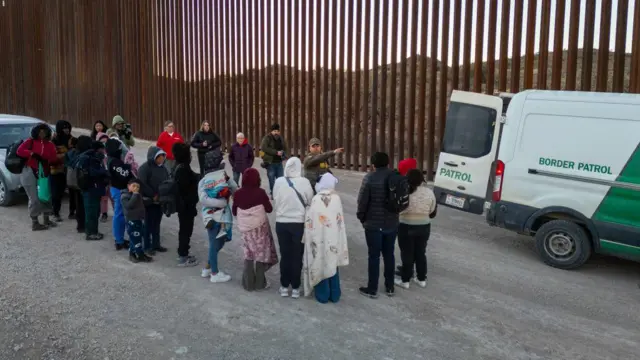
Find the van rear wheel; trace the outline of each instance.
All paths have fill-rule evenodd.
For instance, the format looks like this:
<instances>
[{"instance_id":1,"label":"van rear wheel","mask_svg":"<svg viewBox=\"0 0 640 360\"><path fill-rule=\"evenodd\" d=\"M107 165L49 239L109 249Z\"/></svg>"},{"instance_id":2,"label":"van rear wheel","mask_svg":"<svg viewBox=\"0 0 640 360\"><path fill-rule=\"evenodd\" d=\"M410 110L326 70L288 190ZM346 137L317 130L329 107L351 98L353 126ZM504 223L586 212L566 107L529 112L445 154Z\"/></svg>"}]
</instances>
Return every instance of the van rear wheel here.
<instances>
[{"instance_id":1,"label":"van rear wheel","mask_svg":"<svg viewBox=\"0 0 640 360\"><path fill-rule=\"evenodd\" d=\"M546 223L541 226L536 233L535 237L537 250L545 263L551 266L562 269L574 269L583 265L590 258L592 251L592 247L590 237L584 228L573 222L564 220L554 220Z\"/></svg>"}]
</instances>

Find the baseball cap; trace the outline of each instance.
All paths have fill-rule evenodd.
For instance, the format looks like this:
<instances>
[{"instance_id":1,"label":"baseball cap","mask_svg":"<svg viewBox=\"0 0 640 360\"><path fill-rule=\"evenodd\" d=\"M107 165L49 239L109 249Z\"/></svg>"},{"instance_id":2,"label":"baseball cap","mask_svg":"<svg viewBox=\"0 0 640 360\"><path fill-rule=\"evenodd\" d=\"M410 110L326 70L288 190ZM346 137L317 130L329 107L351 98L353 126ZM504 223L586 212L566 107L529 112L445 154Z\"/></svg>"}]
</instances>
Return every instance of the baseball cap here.
<instances>
[{"instance_id":1,"label":"baseball cap","mask_svg":"<svg viewBox=\"0 0 640 360\"><path fill-rule=\"evenodd\" d=\"M320 145L321 145L321 141L317 138L312 138L309 142L309 146Z\"/></svg>"}]
</instances>

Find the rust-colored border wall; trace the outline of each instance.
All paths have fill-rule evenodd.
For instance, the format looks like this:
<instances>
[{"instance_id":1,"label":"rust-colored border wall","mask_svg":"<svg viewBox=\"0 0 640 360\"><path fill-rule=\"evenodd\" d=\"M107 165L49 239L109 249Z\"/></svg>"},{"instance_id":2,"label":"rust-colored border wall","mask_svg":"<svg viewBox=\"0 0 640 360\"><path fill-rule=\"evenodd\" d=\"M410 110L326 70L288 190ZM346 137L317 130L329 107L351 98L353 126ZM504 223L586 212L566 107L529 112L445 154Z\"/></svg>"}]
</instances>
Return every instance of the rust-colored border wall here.
<instances>
[{"instance_id":1,"label":"rust-colored border wall","mask_svg":"<svg viewBox=\"0 0 640 360\"><path fill-rule=\"evenodd\" d=\"M336 158L336 167L366 171L372 152L388 151L395 165L403 157L415 157L426 172L433 172L444 130L448 99L453 88L488 93L507 91L516 92L529 88L640 93L640 0L283 0L47 0L4 0L0 12L0 112L31 115L50 122L65 118L76 126L88 128L99 119L110 125L112 117L118 113L133 125L135 136L154 140L167 120L172 120L187 139L207 120L221 136L226 147L233 144L236 132L243 131L256 148L273 123L280 123L290 154L304 155L310 137L319 137L327 148L345 147L346 152ZM625 51L631 39L631 54Z\"/></svg>"}]
</instances>

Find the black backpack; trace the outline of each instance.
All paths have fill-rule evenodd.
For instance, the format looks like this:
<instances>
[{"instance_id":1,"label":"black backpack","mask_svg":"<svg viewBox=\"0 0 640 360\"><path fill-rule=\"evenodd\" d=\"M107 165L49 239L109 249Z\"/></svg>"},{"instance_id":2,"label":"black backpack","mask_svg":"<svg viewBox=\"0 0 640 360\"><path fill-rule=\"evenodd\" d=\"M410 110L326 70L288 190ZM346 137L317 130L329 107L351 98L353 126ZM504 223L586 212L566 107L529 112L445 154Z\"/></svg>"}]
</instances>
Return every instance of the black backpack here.
<instances>
[{"instance_id":1,"label":"black backpack","mask_svg":"<svg viewBox=\"0 0 640 360\"><path fill-rule=\"evenodd\" d=\"M20 140L10 145L6 152L5 163L7 170L13 174L21 174L26 163L27 159L22 158L17 155L17 150L19 146L23 143L23 140Z\"/></svg>"},{"instance_id":2,"label":"black backpack","mask_svg":"<svg viewBox=\"0 0 640 360\"><path fill-rule=\"evenodd\" d=\"M407 178L396 171L393 171L387 178L386 182L387 196L387 209L393 213L398 214L406 209L409 205L409 198L410 190Z\"/></svg>"},{"instance_id":3,"label":"black backpack","mask_svg":"<svg viewBox=\"0 0 640 360\"><path fill-rule=\"evenodd\" d=\"M178 207L179 195L178 186L175 180L175 173L182 164L178 164L173 170L170 175L168 179L164 180L158 187L158 193L159 201L163 210L163 213L168 217L177 212Z\"/></svg>"},{"instance_id":4,"label":"black backpack","mask_svg":"<svg viewBox=\"0 0 640 360\"><path fill-rule=\"evenodd\" d=\"M77 188L83 191L89 190L91 186L91 181L89 173L89 159L85 156L79 156L73 167L71 171L75 172L76 184Z\"/></svg>"}]
</instances>

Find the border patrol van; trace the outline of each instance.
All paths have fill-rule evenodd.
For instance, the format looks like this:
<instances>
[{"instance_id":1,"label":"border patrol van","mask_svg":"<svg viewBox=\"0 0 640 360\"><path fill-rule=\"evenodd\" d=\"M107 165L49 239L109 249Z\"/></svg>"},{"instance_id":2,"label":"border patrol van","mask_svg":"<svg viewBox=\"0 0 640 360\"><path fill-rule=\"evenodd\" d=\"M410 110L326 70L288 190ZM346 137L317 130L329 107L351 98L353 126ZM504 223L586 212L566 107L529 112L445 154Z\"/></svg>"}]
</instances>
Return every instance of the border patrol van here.
<instances>
[{"instance_id":1,"label":"border patrol van","mask_svg":"<svg viewBox=\"0 0 640 360\"><path fill-rule=\"evenodd\" d=\"M511 96L494 96L453 90L447 115L445 132L433 188L439 204L476 214L485 214L489 224L534 237L539 255L546 264L563 269L572 269L583 265L594 252L640 261L640 95L626 94L530 90Z\"/></svg>"}]
</instances>

